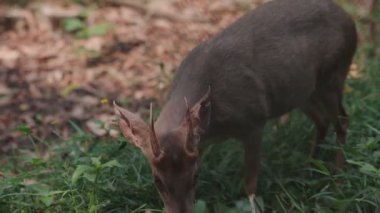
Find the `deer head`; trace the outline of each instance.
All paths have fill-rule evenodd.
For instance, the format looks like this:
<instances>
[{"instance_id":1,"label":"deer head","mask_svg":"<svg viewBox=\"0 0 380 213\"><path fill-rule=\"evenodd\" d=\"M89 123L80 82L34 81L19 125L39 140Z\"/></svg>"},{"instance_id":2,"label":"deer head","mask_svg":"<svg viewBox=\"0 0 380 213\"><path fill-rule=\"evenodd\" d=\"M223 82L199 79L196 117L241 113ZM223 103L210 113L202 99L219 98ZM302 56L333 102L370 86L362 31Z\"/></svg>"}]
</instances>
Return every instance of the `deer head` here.
<instances>
[{"instance_id":1,"label":"deer head","mask_svg":"<svg viewBox=\"0 0 380 213\"><path fill-rule=\"evenodd\" d=\"M149 161L154 178L156 187L164 203L166 212L171 213L185 213L194 211L195 184L198 171L198 164L199 154L197 145L209 122L211 110L211 105L209 99L209 95L210 91L208 91L205 96L198 101L192 108L189 108L186 98L183 107L186 107L186 113L181 124L176 128L156 136L154 121L152 113L152 104L151 106L150 125L146 124L139 116L127 110L120 107L114 103L114 109L116 114L120 116L119 123L120 128L124 136L132 144L141 149L144 154Z\"/></svg>"}]
</instances>

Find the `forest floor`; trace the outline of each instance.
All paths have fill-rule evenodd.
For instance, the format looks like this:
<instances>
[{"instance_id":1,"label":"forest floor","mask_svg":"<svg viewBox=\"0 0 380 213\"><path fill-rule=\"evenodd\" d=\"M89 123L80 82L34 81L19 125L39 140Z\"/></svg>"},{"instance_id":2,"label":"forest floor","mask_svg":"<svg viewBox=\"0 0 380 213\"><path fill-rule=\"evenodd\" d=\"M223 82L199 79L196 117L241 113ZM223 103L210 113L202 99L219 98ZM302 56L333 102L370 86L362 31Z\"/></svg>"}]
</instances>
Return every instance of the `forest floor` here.
<instances>
[{"instance_id":1,"label":"forest floor","mask_svg":"<svg viewBox=\"0 0 380 213\"><path fill-rule=\"evenodd\" d=\"M8 152L26 141L18 129L27 126L35 137L42 139L59 137L65 139L69 138L72 130L67 121L72 121L100 137L110 134L99 127L100 123L107 126L112 122L113 114L110 104L116 100L143 114L147 111L150 102L158 103L157 108L162 104L173 74L184 56L200 42L204 41L240 16L248 9L255 6L245 1L200 1L157 0L153 1L126 1L105 1L100 5L84 6L63 1L34 1L22 7L0 4L0 152ZM110 135L118 135L113 130Z\"/></svg>"}]
</instances>

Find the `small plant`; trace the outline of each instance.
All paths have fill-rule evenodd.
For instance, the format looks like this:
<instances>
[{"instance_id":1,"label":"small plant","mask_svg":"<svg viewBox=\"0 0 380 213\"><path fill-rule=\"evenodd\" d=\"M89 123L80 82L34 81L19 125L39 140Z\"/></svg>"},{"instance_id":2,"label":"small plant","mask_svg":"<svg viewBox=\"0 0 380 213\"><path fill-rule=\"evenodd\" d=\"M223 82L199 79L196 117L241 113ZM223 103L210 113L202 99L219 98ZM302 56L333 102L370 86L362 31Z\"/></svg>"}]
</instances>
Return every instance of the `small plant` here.
<instances>
[{"instance_id":1,"label":"small plant","mask_svg":"<svg viewBox=\"0 0 380 213\"><path fill-rule=\"evenodd\" d=\"M68 32L74 34L76 38L80 39L84 39L97 36L102 36L108 33L109 31L112 27L112 25L108 23L100 23L92 26L88 26L87 21L87 17L88 19L89 12L82 12L78 17L74 17L66 18L62 23L63 28Z\"/></svg>"},{"instance_id":2,"label":"small plant","mask_svg":"<svg viewBox=\"0 0 380 213\"><path fill-rule=\"evenodd\" d=\"M92 187L92 189L90 193L89 192L89 197L88 212L96 212L100 209L101 205L99 205L99 201L97 196L99 186L98 179L100 175L100 173L104 171L106 168L121 167L122 167L116 160L112 160L105 163L101 163L100 158L101 157L92 157L91 159L91 163L90 165L82 164L78 165L73 174L71 179L73 184L77 183L78 180L82 177L91 183Z\"/></svg>"}]
</instances>

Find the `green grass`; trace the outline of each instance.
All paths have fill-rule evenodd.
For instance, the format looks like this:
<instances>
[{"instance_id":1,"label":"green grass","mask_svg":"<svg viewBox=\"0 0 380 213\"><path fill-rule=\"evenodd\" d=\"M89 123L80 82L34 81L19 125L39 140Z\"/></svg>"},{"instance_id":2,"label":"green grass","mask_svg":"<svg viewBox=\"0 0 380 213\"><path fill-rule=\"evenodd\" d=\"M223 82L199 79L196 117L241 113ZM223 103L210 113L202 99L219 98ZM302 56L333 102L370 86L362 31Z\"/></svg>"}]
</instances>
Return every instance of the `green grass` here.
<instances>
[{"instance_id":1,"label":"green grass","mask_svg":"<svg viewBox=\"0 0 380 213\"><path fill-rule=\"evenodd\" d=\"M293 112L289 123L283 126L278 126L276 121L270 121L265 132L263 161L259 182L257 202L261 208L269 212L380 212L380 59L376 58L367 61L364 71L364 77L360 79L349 79L347 83L353 91L345 95L345 105L350 117L350 125L345 152L348 163L345 172L336 172L334 165L334 157L336 149L335 136L331 131L323 146L320 159L312 160L307 156L313 135L313 124L300 112ZM4 176L0 178L0 212L144 212L146 208L162 211L162 204L154 187L148 163L140 151L121 138L117 140L106 139L100 140L72 124L76 134L66 141L40 141L34 139L35 144L43 143L51 156L43 157L38 153L45 152L36 145L30 150L19 149L8 158L8 162L0 168ZM242 154L239 143L231 141L207 147L203 157L197 189L197 212L207 212L206 204L213 207L216 212L249 212L249 205L244 195L242 176ZM29 128L24 126L18 129L31 139Z\"/></svg>"}]
</instances>

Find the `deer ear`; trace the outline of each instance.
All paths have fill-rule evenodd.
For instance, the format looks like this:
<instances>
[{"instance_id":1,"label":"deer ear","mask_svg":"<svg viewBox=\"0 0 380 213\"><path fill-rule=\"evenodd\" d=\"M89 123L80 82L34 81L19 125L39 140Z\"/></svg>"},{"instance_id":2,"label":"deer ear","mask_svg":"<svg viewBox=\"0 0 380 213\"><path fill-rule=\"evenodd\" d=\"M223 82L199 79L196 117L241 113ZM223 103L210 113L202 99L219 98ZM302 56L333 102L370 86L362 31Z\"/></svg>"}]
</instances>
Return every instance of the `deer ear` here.
<instances>
[{"instance_id":1,"label":"deer ear","mask_svg":"<svg viewBox=\"0 0 380 213\"><path fill-rule=\"evenodd\" d=\"M191 108L190 113L191 122L193 127L193 133L197 135L201 135L208 127L210 122L211 112L210 92L210 88L209 88L205 95Z\"/></svg>"},{"instance_id":2,"label":"deer ear","mask_svg":"<svg viewBox=\"0 0 380 213\"><path fill-rule=\"evenodd\" d=\"M193 152L196 147L198 145L193 143L197 143L200 137L207 129L209 125L210 121L211 113L210 90L210 87L205 95L190 109L187 103L187 99L185 97L185 101L188 108L187 110L186 117L186 121L185 123L187 127L188 131L188 138L186 142L186 147L189 152Z\"/></svg>"},{"instance_id":3,"label":"deer ear","mask_svg":"<svg viewBox=\"0 0 380 213\"><path fill-rule=\"evenodd\" d=\"M128 139L128 142L139 148L143 151L145 155L151 155L152 152L150 143L151 137L151 131L149 127L138 115L127 110L119 106L114 102L114 108L115 114L120 116L119 122L119 126L124 137Z\"/></svg>"}]
</instances>

